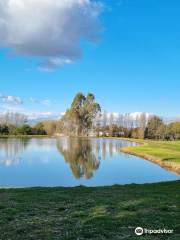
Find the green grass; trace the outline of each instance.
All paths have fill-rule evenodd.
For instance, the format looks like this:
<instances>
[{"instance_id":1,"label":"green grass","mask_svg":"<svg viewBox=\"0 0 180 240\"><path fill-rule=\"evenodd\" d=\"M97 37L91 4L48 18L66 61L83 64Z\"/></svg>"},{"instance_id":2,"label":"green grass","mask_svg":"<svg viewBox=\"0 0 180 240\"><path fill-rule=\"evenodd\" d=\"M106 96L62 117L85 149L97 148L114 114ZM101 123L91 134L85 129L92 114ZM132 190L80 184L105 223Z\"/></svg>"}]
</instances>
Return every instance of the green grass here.
<instances>
[{"instance_id":1,"label":"green grass","mask_svg":"<svg viewBox=\"0 0 180 240\"><path fill-rule=\"evenodd\" d=\"M180 141L159 141L141 140L131 139L131 141L136 141L140 143L140 146L134 147L127 147L122 149L123 152L142 157L153 162L154 162L167 169L175 172L180 175Z\"/></svg>"},{"instance_id":2,"label":"green grass","mask_svg":"<svg viewBox=\"0 0 180 240\"><path fill-rule=\"evenodd\" d=\"M132 185L106 187L88 188L84 187L68 188L43 188L21 189L14 189L0 190L0 239L3 240L93 240L117 240L121 239L134 240L138 239L147 240L165 239L170 240L180 240L180 181L154 184ZM139 237L134 234L134 229L138 226L153 229L165 228L174 230L174 234L168 235L146 235Z\"/></svg>"},{"instance_id":3,"label":"green grass","mask_svg":"<svg viewBox=\"0 0 180 240\"><path fill-rule=\"evenodd\" d=\"M160 159L164 161L171 161L180 163L180 141L144 141L145 144L142 145L137 147L132 147L126 148L136 153L143 153Z\"/></svg>"}]
</instances>

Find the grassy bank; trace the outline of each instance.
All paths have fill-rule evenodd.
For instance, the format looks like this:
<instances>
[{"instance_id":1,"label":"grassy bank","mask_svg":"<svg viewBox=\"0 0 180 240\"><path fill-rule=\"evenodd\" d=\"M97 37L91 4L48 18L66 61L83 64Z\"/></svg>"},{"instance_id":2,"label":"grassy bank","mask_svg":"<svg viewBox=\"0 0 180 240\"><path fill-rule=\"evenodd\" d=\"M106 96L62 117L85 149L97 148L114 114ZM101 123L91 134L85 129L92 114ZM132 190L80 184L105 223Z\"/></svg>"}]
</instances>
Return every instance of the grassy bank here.
<instances>
[{"instance_id":1,"label":"grassy bank","mask_svg":"<svg viewBox=\"0 0 180 240\"><path fill-rule=\"evenodd\" d=\"M140 146L136 147L131 147L123 148L122 150L123 152L142 157L158 164L162 167L180 174L180 141L147 141L139 140L139 143L143 143Z\"/></svg>"},{"instance_id":2,"label":"grassy bank","mask_svg":"<svg viewBox=\"0 0 180 240\"><path fill-rule=\"evenodd\" d=\"M0 135L0 138L8 139L9 138L49 138L52 136L46 135Z\"/></svg>"},{"instance_id":3,"label":"grassy bank","mask_svg":"<svg viewBox=\"0 0 180 240\"><path fill-rule=\"evenodd\" d=\"M17 240L21 239L26 240L78 240L110 240L129 239L133 240L138 239L147 240L166 239L171 240L180 239L180 181L166 183L118 186L90 188L83 187L69 188L45 188L23 189L16 189L0 190L0 239L5 240L9 239L13 240ZM174 234L168 235L146 235L139 237L134 234L134 230L137 226L141 226L145 228L154 229L165 228L174 230Z\"/></svg>"}]
</instances>

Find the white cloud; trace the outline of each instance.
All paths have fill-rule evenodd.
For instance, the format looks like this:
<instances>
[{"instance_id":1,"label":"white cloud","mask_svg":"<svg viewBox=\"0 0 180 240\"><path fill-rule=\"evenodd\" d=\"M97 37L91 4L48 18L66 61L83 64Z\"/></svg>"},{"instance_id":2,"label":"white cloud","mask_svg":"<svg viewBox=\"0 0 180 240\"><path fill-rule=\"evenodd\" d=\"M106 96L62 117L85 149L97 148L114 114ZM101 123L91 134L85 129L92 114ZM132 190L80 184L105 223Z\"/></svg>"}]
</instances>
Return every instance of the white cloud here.
<instances>
[{"instance_id":1,"label":"white cloud","mask_svg":"<svg viewBox=\"0 0 180 240\"><path fill-rule=\"evenodd\" d=\"M28 111L24 111L23 113L27 116L29 121L34 120L38 120L36 121L40 120L53 119L61 118L60 117L60 113L50 112L48 110L48 112Z\"/></svg>"},{"instance_id":2,"label":"white cloud","mask_svg":"<svg viewBox=\"0 0 180 240\"><path fill-rule=\"evenodd\" d=\"M23 102L21 98L14 96L9 96L0 94L0 100L5 103L14 104L22 104Z\"/></svg>"},{"instance_id":3,"label":"white cloud","mask_svg":"<svg viewBox=\"0 0 180 240\"><path fill-rule=\"evenodd\" d=\"M29 100L31 103L38 103L40 102L36 99L32 97L30 97Z\"/></svg>"},{"instance_id":4,"label":"white cloud","mask_svg":"<svg viewBox=\"0 0 180 240\"><path fill-rule=\"evenodd\" d=\"M47 99L45 101L44 99L41 103L45 106L50 106L51 104L51 100Z\"/></svg>"},{"instance_id":5,"label":"white cloud","mask_svg":"<svg viewBox=\"0 0 180 240\"><path fill-rule=\"evenodd\" d=\"M73 62L81 56L81 51L80 44L82 39L85 39L91 42L96 41L101 29L98 21L98 17L102 8L102 4L89 0L0 0L0 45L3 47L7 47L13 50L13 52L27 56L32 56L39 57L43 60L40 64L40 68L44 70L60 67Z\"/></svg>"},{"instance_id":6,"label":"white cloud","mask_svg":"<svg viewBox=\"0 0 180 240\"><path fill-rule=\"evenodd\" d=\"M45 71L49 72L57 68L60 68L66 65L72 64L73 62L73 60L66 58L50 58L44 61L45 62L40 63L39 69Z\"/></svg>"},{"instance_id":7,"label":"white cloud","mask_svg":"<svg viewBox=\"0 0 180 240\"><path fill-rule=\"evenodd\" d=\"M29 100L31 103L41 104L45 106L48 106L48 108L51 104L51 100L50 99L40 100L36 99L32 97L30 97Z\"/></svg>"},{"instance_id":8,"label":"white cloud","mask_svg":"<svg viewBox=\"0 0 180 240\"><path fill-rule=\"evenodd\" d=\"M153 113L141 112L131 112L133 113L128 113L128 116L133 120L140 119L143 114L144 114L147 119L151 118L151 117L155 115Z\"/></svg>"},{"instance_id":9,"label":"white cloud","mask_svg":"<svg viewBox=\"0 0 180 240\"><path fill-rule=\"evenodd\" d=\"M58 112L46 111L37 111L25 109L21 107L12 106L6 105L0 105L0 116L6 114L7 112L12 113L17 113L25 115L30 122L33 121L38 121L52 119L59 119L61 115L62 114Z\"/></svg>"}]
</instances>

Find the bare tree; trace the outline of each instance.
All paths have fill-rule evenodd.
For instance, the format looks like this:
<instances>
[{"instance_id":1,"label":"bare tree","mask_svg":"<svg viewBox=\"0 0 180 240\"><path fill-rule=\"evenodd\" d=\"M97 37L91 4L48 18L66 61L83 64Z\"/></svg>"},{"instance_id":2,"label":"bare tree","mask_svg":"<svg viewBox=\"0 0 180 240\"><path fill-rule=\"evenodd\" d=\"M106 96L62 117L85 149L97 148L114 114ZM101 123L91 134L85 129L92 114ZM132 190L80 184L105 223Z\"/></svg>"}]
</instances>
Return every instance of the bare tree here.
<instances>
[{"instance_id":1,"label":"bare tree","mask_svg":"<svg viewBox=\"0 0 180 240\"><path fill-rule=\"evenodd\" d=\"M23 113L11 112L7 112L5 113L0 115L0 124L12 124L16 126L20 126L26 123L27 122L27 118L26 115L22 114Z\"/></svg>"},{"instance_id":2,"label":"bare tree","mask_svg":"<svg viewBox=\"0 0 180 240\"><path fill-rule=\"evenodd\" d=\"M108 122L107 113L105 110L102 115L102 124L103 126L107 126L107 120Z\"/></svg>"},{"instance_id":3,"label":"bare tree","mask_svg":"<svg viewBox=\"0 0 180 240\"><path fill-rule=\"evenodd\" d=\"M142 113L139 118L138 131L138 138L143 139L144 139L145 135L146 123L146 114L144 113Z\"/></svg>"}]
</instances>

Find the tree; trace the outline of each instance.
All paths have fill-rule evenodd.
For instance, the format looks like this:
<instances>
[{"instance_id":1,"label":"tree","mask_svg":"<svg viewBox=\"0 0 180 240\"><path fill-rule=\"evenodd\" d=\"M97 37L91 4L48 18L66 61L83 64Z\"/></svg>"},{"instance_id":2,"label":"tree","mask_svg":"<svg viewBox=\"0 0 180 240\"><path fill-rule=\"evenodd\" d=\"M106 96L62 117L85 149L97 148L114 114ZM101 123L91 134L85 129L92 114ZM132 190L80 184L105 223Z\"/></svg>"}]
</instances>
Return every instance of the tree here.
<instances>
[{"instance_id":1,"label":"tree","mask_svg":"<svg viewBox=\"0 0 180 240\"><path fill-rule=\"evenodd\" d=\"M179 122L175 122L171 123L167 126L167 138L177 140L175 139L180 139L180 120Z\"/></svg>"},{"instance_id":2,"label":"tree","mask_svg":"<svg viewBox=\"0 0 180 240\"><path fill-rule=\"evenodd\" d=\"M17 128L15 132L15 134L20 135L32 135L33 133L32 128L28 125L26 124L22 126Z\"/></svg>"},{"instance_id":3,"label":"tree","mask_svg":"<svg viewBox=\"0 0 180 240\"><path fill-rule=\"evenodd\" d=\"M0 123L3 124L9 125L9 124L17 126L21 126L27 122L27 118L24 114L13 112L6 112L5 114L1 114L0 117Z\"/></svg>"},{"instance_id":4,"label":"tree","mask_svg":"<svg viewBox=\"0 0 180 240\"><path fill-rule=\"evenodd\" d=\"M114 128L114 115L115 114L111 113L109 119L109 136L113 137L111 136L113 136Z\"/></svg>"},{"instance_id":5,"label":"tree","mask_svg":"<svg viewBox=\"0 0 180 240\"><path fill-rule=\"evenodd\" d=\"M139 118L138 121L139 121L138 134L138 138L143 139L144 139L145 135L146 123L146 114L144 113L142 113Z\"/></svg>"},{"instance_id":6,"label":"tree","mask_svg":"<svg viewBox=\"0 0 180 240\"><path fill-rule=\"evenodd\" d=\"M3 135L8 135L9 134L9 130L7 125L6 124L2 124L1 126L0 124L0 134Z\"/></svg>"},{"instance_id":7,"label":"tree","mask_svg":"<svg viewBox=\"0 0 180 240\"><path fill-rule=\"evenodd\" d=\"M96 117L101 111L100 105L99 104L95 102L95 98L93 94L89 93L86 97L82 93L78 93L75 97L72 103L70 108L66 111L65 115L61 118L60 123L60 127L62 131L69 135L80 135L85 136L83 135L88 135L89 130L92 128L93 122Z\"/></svg>"},{"instance_id":8,"label":"tree","mask_svg":"<svg viewBox=\"0 0 180 240\"><path fill-rule=\"evenodd\" d=\"M124 118L122 114L119 113L117 117L117 124L119 127L123 127L123 122Z\"/></svg>"},{"instance_id":9,"label":"tree","mask_svg":"<svg viewBox=\"0 0 180 240\"><path fill-rule=\"evenodd\" d=\"M49 119L48 121L44 121L42 122L43 126L42 127L45 132L49 135L51 135L55 134L55 133L57 129L57 121L55 121L51 120L51 122Z\"/></svg>"},{"instance_id":10,"label":"tree","mask_svg":"<svg viewBox=\"0 0 180 240\"><path fill-rule=\"evenodd\" d=\"M37 123L33 128L33 134L38 135L46 135L47 133L44 127L44 125L41 121L40 123Z\"/></svg>"},{"instance_id":11,"label":"tree","mask_svg":"<svg viewBox=\"0 0 180 240\"><path fill-rule=\"evenodd\" d=\"M105 126L107 125L108 118L107 120L108 116L107 118L107 112L105 110L102 115L102 125Z\"/></svg>"},{"instance_id":12,"label":"tree","mask_svg":"<svg viewBox=\"0 0 180 240\"><path fill-rule=\"evenodd\" d=\"M9 135L16 135L17 134L16 129L18 128L14 125L10 124L8 125Z\"/></svg>"},{"instance_id":13,"label":"tree","mask_svg":"<svg viewBox=\"0 0 180 240\"><path fill-rule=\"evenodd\" d=\"M45 135L47 134L42 123L39 123L32 127L30 125L26 124L20 126L16 126L11 124L8 125L4 124L0 124L0 135Z\"/></svg>"},{"instance_id":14,"label":"tree","mask_svg":"<svg viewBox=\"0 0 180 240\"><path fill-rule=\"evenodd\" d=\"M162 119L157 116L153 116L148 122L147 124L145 136L147 137L145 138L154 139L158 139L162 138L163 135L164 137L165 131L165 126Z\"/></svg>"}]
</instances>

